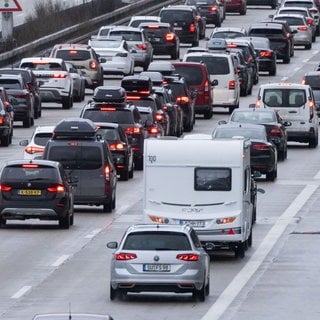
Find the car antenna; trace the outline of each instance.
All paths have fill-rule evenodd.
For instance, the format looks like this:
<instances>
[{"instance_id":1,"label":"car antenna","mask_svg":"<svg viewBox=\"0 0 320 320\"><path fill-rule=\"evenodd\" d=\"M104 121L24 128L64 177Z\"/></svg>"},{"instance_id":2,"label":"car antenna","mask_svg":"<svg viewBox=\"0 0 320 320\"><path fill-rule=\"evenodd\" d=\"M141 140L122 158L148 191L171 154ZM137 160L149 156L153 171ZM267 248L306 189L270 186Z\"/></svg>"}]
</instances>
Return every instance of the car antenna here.
<instances>
[{"instance_id":1,"label":"car antenna","mask_svg":"<svg viewBox=\"0 0 320 320\"><path fill-rule=\"evenodd\" d=\"M71 308L71 304L69 301L69 314L68 319L71 320L72 319Z\"/></svg>"}]
</instances>

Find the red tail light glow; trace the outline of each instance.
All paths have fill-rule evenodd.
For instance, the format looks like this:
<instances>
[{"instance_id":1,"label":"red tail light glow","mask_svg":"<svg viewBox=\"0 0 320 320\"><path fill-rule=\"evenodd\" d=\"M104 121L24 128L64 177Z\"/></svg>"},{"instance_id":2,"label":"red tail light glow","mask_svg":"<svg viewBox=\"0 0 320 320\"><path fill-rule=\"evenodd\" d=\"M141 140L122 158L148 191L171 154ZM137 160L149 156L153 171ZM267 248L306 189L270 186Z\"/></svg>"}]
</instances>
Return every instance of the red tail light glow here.
<instances>
[{"instance_id":1,"label":"red tail light glow","mask_svg":"<svg viewBox=\"0 0 320 320\"><path fill-rule=\"evenodd\" d=\"M300 82L305 85L306 83L306 79L304 79Z\"/></svg>"},{"instance_id":2,"label":"red tail light glow","mask_svg":"<svg viewBox=\"0 0 320 320\"><path fill-rule=\"evenodd\" d=\"M229 88L230 90L234 90L235 88L235 84L236 84L234 80L230 80L232 81L229 81Z\"/></svg>"},{"instance_id":3,"label":"red tail light glow","mask_svg":"<svg viewBox=\"0 0 320 320\"><path fill-rule=\"evenodd\" d=\"M57 193L64 193L65 191L65 187L62 185L59 184L53 187L48 187L47 190L48 192Z\"/></svg>"},{"instance_id":4,"label":"red tail light glow","mask_svg":"<svg viewBox=\"0 0 320 320\"><path fill-rule=\"evenodd\" d=\"M147 50L147 45L145 44L137 44L136 47L141 50Z\"/></svg>"},{"instance_id":5,"label":"red tail light glow","mask_svg":"<svg viewBox=\"0 0 320 320\"><path fill-rule=\"evenodd\" d=\"M7 185L0 184L0 191L5 192L11 191L12 188L9 186L5 186Z\"/></svg>"},{"instance_id":6,"label":"red tail light glow","mask_svg":"<svg viewBox=\"0 0 320 320\"><path fill-rule=\"evenodd\" d=\"M217 7L215 6L213 6L207 9L212 12L217 11Z\"/></svg>"},{"instance_id":7,"label":"red tail light glow","mask_svg":"<svg viewBox=\"0 0 320 320\"><path fill-rule=\"evenodd\" d=\"M90 61L89 65L91 69L96 70L97 68L97 61L93 60L91 61Z\"/></svg>"},{"instance_id":8,"label":"red tail light glow","mask_svg":"<svg viewBox=\"0 0 320 320\"><path fill-rule=\"evenodd\" d=\"M161 121L164 119L164 115L162 114L156 114L155 116L155 120L160 122Z\"/></svg>"},{"instance_id":9,"label":"red tail light glow","mask_svg":"<svg viewBox=\"0 0 320 320\"><path fill-rule=\"evenodd\" d=\"M307 31L309 28L306 26L299 26L297 29L300 31Z\"/></svg>"},{"instance_id":10,"label":"red tail light glow","mask_svg":"<svg viewBox=\"0 0 320 320\"><path fill-rule=\"evenodd\" d=\"M124 150L125 148L123 144L121 143L113 143L109 144L109 149L112 150Z\"/></svg>"},{"instance_id":11,"label":"red tail light glow","mask_svg":"<svg viewBox=\"0 0 320 320\"><path fill-rule=\"evenodd\" d=\"M207 81L205 81L204 87L204 91L207 92L209 91L209 82Z\"/></svg>"},{"instance_id":12,"label":"red tail light glow","mask_svg":"<svg viewBox=\"0 0 320 320\"><path fill-rule=\"evenodd\" d=\"M281 129L277 126L273 126L270 132L270 136L276 137L280 137L282 135L281 133Z\"/></svg>"},{"instance_id":13,"label":"red tail light glow","mask_svg":"<svg viewBox=\"0 0 320 320\"><path fill-rule=\"evenodd\" d=\"M195 254L178 254L176 258L179 260L188 261L198 261L199 259L199 255Z\"/></svg>"},{"instance_id":14,"label":"red tail light glow","mask_svg":"<svg viewBox=\"0 0 320 320\"><path fill-rule=\"evenodd\" d=\"M194 23L191 23L189 26L189 31L192 33L196 32L196 27Z\"/></svg>"},{"instance_id":15,"label":"red tail light glow","mask_svg":"<svg viewBox=\"0 0 320 320\"><path fill-rule=\"evenodd\" d=\"M124 253L118 253L115 255L115 259L118 260L132 260L137 258L137 255L134 253L128 253L122 252Z\"/></svg>"},{"instance_id":16,"label":"red tail light glow","mask_svg":"<svg viewBox=\"0 0 320 320\"><path fill-rule=\"evenodd\" d=\"M159 132L158 128L155 126L151 126L153 127L148 128L148 132L151 134L158 134Z\"/></svg>"},{"instance_id":17,"label":"red tail light glow","mask_svg":"<svg viewBox=\"0 0 320 320\"><path fill-rule=\"evenodd\" d=\"M30 164L22 164L21 167L24 168L30 169L37 168L40 166L36 164L28 163Z\"/></svg>"},{"instance_id":18,"label":"red tail light glow","mask_svg":"<svg viewBox=\"0 0 320 320\"><path fill-rule=\"evenodd\" d=\"M102 107L101 106L100 111L116 111L116 108L114 107Z\"/></svg>"},{"instance_id":19,"label":"red tail light glow","mask_svg":"<svg viewBox=\"0 0 320 320\"><path fill-rule=\"evenodd\" d=\"M148 27L146 28L151 29L159 29L159 26L157 25L148 25Z\"/></svg>"},{"instance_id":20,"label":"red tail light glow","mask_svg":"<svg viewBox=\"0 0 320 320\"><path fill-rule=\"evenodd\" d=\"M259 54L260 57L272 57L272 52L270 51L260 51Z\"/></svg>"},{"instance_id":21,"label":"red tail light glow","mask_svg":"<svg viewBox=\"0 0 320 320\"><path fill-rule=\"evenodd\" d=\"M173 33L167 33L165 36L165 40L168 41L173 41L175 38L175 34Z\"/></svg>"},{"instance_id":22,"label":"red tail light glow","mask_svg":"<svg viewBox=\"0 0 320 320\"><path fill-rule=\"evenodd\" d=\"M256 143L258 144L253 144L253 149L256 150L261 151L265 150L269 150L270 149L269 145L264 144L260 144Z\"/></svg>"},{"instance_id":23,"label":"red tail light glow","mask_svg":"<svg viewBox=\"0 0 320 320\"><path fill-rule=\"evenodd\" d=\"M306 22L308 25L312 25L314 20L312 18L308 18L307 17Z\"/></svg>"},{"instance_id":24,"label":"red tail light glow","mask_svg":"<svg viewBox=\"0 0 320 320\"><path fill-rule=\"evenodd\" d=\"M126 134L141 134L141 129L138 127L129 127L125 129Z\"/></svg>"},{"instance_id":25,"label":"red tail light glow","mask_svg":"<svg viewBox=\"0 0 320 320\"><path fill-rule=\"evenodd\" d=\"M177 97L176 102L179 103L179 102L182 103L189 103L190 100L189 97L185 96L180 96L182 97Z\"/></svg>"},{"instance_id":26,"label":"red tail light glow","mask_svg":"<svg viewBox=\"0 0 320 320\"><path fill-rule=\"evenodd\" d=\"M4 122L4 118L2 117L0 117L0 124L1 126Z\"/></svg>"},{"instance_id":27,"label":"red tail light glow","mask_svg":"<svg viewBox=\"0 0 320 320\"><path fill-rule=\"evenodd\" d=\"M62 78L66 78L67 75L65 74L53 74L53 78L62 79Z\"/></svg>"}]
</instances>

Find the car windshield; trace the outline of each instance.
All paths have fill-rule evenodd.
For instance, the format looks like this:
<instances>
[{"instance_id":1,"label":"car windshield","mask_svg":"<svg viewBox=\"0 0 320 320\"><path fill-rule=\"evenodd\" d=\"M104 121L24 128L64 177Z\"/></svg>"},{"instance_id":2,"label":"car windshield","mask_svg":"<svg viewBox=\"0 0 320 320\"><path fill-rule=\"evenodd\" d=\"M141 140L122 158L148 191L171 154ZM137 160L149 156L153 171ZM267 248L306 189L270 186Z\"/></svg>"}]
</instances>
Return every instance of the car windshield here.
<instances>
[{"instance_id":1,"label":"car windshield","mask_svg":"<svg viewBox=\"0 0 320 320\"><path fill-rule=\"evenodd\" d=\"M244 112L240 111L238 112L234 112L232 115L230 120L233 122L252 123L272 123L277 121L275 114L272 112Z\"/></svg>"},{"instance_id":2,"label":"car windshield","mask_svg":"<svg viewBox=\"0 0 320 320\"><path fill-rule=\"evenodd\" d=\"M121 140L120 137L118 130L114 128L99 128L97 132L97 135L101 135L101 136L104 140L111 141L119 141Z\"/></svg>"},{"instance_id":3,"label":"car windshield","mask_svg":"<svg viewBox=\"0 0 320 320\"><path fill-rule=\"evenodd\" d=\"M133 124L134 122L133 115L130 111L126 110L107 111L93 110L86 110L84 113L83 117L91 120L94 122L110 122L122 124Z\"/></svg>"},{"instance_id":4,"label":"car windshield","mask_svg":"<svg viewBox=\"0 0 320 320\"><path fill-rule=\"evenodd\" d=\"M86 50L78 50L74 49L70 50L65 50L59 49L61 50L57 50L56 57L68 61L76 61L89 60L91 57L90 51Z\"/></svg>"},{"instance_id":5,"label":"car windshield","mask_svg":"<svg viewBox=\"0 0 320 320\"><path fill-rule=\"evenodd\" d=\"M230 70L228 60L226 57L206 56L189 56L188 58L187 56L187 61L194 62L203 62L207 67L209 74L221 75L230 73Z\"/></svg>"},{"instance_id":6,"label":"car windshield","mask_svg":"<svg viewBox=\"0 0 320 320\"><path fill-rule=\"evenodd\" d=\"M283 16L279 17L281 16L273 18L277 21L279 20L284 21L282 20L287 21L290 26L305 25L304 21L303 20L303 19L296 17Z\"/></svg>"},{"instance_id":7,"label":"car windshield","mask_svg":"<svg viewBox=\"0 0 320 320\"><path fill-rule=\"evenodd\" d=\"M163 22L169 22L167 23L174 22L183 22L193 20L192 13L191 11L187 10L188 11L176 10L177 11L171 10L165 10L160 13L162 23Z\"/></svg>"},{"instance_id":8,"label":"car windshield","mask_svg":"<svg viewBox=\"0 0 320 320\"><path fill-rule=\"evenodd\" d=\"M201 68L197 67L191 67L179 66L175 66L176 70L179 74L180 75L185 78L185 80L188 86L198 85L202 85L201 84L203 80L203 76Z\"/></svg>"},{"instance_id":9,"label":"car windshield","mask_svg":"<svg viewBox=\"0 0 320 320\"><path fill-rule=\"evenodd\" d=\"M263 102L267 105L271 107L299 107L303 106L306 102L306 94L304 89L289 89L291 88L286 89L284 88L276 89L271 88L273 89L265 89L263 93Z\"/></svg>"},{"instance_id":10,"label":"car windshield","mask_svg":"<svg viewBox=\"0 0 320 320\"><path fill-rule=\"evenodd\" d=\"M109 34L111 36L122 36L123 39L127 41L142 41L142 36L141 32L134 31L120 30L111 30Z\"/></svg>"},{"instance_id":11,"label":"car windshield","mask_svg":"<svg viewBox=\"0 0 320 320\"><path fill-rule=\"evenodd\" d=\"M139 250L150 251L161 250L186 251L191 250L191 246L188 238L186 234L181 233L169 232L156 232L137 232L129 234L125 240L123 247L124 250Z\"/></svg>"}]
</instances>

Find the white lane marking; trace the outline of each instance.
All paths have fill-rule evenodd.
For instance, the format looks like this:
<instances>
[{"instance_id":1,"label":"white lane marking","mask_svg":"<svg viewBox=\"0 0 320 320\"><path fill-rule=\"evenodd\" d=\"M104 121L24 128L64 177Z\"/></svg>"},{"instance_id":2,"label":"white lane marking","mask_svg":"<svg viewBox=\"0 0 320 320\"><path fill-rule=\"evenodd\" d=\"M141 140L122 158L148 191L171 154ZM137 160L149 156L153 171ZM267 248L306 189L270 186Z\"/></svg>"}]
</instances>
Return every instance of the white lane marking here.
<instances>
[{"instance_id":1,"label":"white lane marking","mask_svg":"<svg viewBox=\"0 0 320 320\"><path fill-rule=\"evenodd\" d=\"M93 230L88 234L85 236L85 238L90 239L94 238L102 229L97 229Z\"/></svg>"},{"instance_id":2,"label":"white lane marking","mask_svg":"<svg viewBox=\"0 0 320 320\"><path fill-rule=\"evenodd\" d=\"M51 266L53 267L57 267L64 263L70 256L71 255L63 255L59 257Z\"/></svg>"},{"instance_id":3,"label":"white lane marking","mask_svg":"<svg viewBox=\"0 0 320 320\"><path fill-rule=\"evenodd\" d=\"M317 55L319 52L320 51L316 50L312 52L312 55Z\"/></svg>"},{"instance_id":4,"label":"white lane marking","mask_svg":"<svg viewBox=\"0 0 320 320\"><path fill-rule=\"evenodd\" d=\"M318 185L307 185L290 205L277 220L276 222L248 262L240 271L233 280L223 292L201 320L218 320L224 313L236 297L260 266L266 257L285 230L292 219L309 199L318 187ZM317 177L320 173L318 172L315 177Z\"/></svg>"},{"instance_id":5,"label":"white lane marking","mask_svg":"<svg viewBox=\"0 0 320 320\"><path fill-rule=\"evenodd\" d=\"M294 67L294 72L296 72L302 68L300 67L296 67L295 69Z\"/></svg>"},{"instance_id":6,"label":"white lane marking","mask_svg":"<svg viewBox=\"0 0 320 320\"><path fill-rule=\"evenodd\" d=\"M307 63L309 60L310 59L306 59L302 60L303 63Z\"/></svg>"},{"instance_id":7,"label":"white lane marking","mask_svg":"<svg viewBox=\"0 0 320 320\"><path fill-rule=\"evenodd\" d=\"M31 286L24 286L11 297L13 299L19 299L21 297L33 287Z\"/></svg>"},{"instance_id":8,"label":"white lane marking","mask_svg":"<svg viewBox=\"0 0 320 320\"><path fill-rule=\"evenodd\" d=\"M285 77L281 78L281 81L285 81L289 78L288 77Z\"/></svg>"}]
</instances>

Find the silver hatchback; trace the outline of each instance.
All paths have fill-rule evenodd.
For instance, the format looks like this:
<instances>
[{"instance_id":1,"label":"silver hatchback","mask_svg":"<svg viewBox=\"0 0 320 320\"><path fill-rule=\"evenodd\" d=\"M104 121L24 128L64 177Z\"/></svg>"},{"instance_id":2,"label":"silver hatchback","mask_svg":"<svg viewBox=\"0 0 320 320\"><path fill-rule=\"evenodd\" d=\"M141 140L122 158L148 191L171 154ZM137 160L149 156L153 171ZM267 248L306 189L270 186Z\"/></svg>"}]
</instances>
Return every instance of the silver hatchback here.
<instances>
[{"instance_id":1,"label":"silver hatchback","mask_svg":"<svg viewBox=\"0 0 320 320\"><path fill-rule=\"evenodd\" d=\"M170 225L140 224L129 227L126 231L120 243L114 242L108 242L107 247L115 250L111 262L110 299L113 300L118 297L122 298L129 292L171 292L182 293L191 292L195 300L205 301L206 296L209 295L210 277L210 257L203 248L193 228L187 225Z\"/></svg>"}]
</instances>

